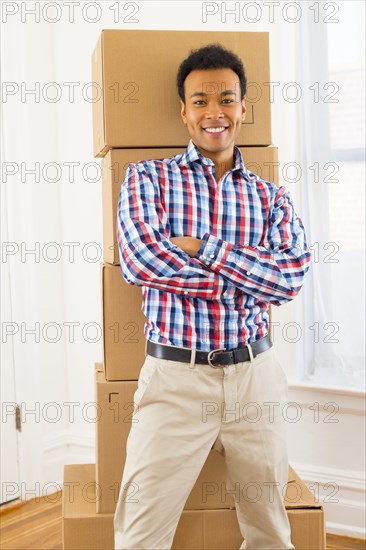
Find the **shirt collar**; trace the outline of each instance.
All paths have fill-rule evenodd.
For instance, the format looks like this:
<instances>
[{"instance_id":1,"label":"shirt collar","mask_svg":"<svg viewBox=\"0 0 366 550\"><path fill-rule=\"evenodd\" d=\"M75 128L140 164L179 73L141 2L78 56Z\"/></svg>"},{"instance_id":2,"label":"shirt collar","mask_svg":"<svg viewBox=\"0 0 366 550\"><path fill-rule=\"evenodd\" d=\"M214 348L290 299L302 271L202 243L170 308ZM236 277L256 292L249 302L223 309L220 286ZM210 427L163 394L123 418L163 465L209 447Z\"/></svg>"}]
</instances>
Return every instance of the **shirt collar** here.
<instances>
[{"instance_id":1,"label":"shirt collar","mask_svg":"<svg viewBox=\"0 0 366 550\"><path fill-rule=\"evenodd\" d=\"M210 158L203 156L191 139L190 140L186 149L186 150L183 154L179 163L185 165L198 161L206 165L214 165L214 162ZM234 145L234 154L235 166L230 170L241 170L244 176L251 182L251 177L245 165L243 160L242 155L238 147Z\"/></svg>"}]
</instances>

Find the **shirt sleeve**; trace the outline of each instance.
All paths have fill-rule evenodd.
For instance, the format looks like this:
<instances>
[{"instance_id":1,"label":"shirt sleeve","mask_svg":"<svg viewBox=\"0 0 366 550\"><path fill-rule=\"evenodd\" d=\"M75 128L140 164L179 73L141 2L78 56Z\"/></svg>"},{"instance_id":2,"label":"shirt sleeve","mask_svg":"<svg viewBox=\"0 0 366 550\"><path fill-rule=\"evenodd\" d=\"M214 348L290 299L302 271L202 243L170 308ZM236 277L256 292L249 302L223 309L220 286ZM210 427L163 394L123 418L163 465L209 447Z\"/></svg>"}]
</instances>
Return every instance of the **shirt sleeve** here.
<instances>
[{"instance_id":1,"label":"shirt sleeve","mask_svg":"<svg viewBox=\"0 0 366 550\"><path fill-rule=\"evenodd\" d=\"M209 300L217 300L230 285L225 279L208 268L197 259L193 258L169 240L170 232L170 227L168 218L161 202L159 186L149 175L143 166L138 166L134 163L130 163L127 168L126 177L122 183L118 202L117 223L116 231L119 250L119 258L122 274L127 284L150 287L169 292Z\"/></svg>"},{"instance_id":2,"label":"shirt sleeve","mask_svg":"<svg viewBox=\"0 0 366 550\"><path fill-rule=\"evenodd\" d=\"M311 254L306 242L305 232L301 219L296 215L292 198L284 186L280 186L275 196L269 219L265 246L238 246L223 240L209 233L205 233L202 238L202 244L195 257L216 272L234 284L244 292L266 302L279 306L295 298L303 285L305 275L309 269L311 262Z\"/></svg>"}]
</instances>

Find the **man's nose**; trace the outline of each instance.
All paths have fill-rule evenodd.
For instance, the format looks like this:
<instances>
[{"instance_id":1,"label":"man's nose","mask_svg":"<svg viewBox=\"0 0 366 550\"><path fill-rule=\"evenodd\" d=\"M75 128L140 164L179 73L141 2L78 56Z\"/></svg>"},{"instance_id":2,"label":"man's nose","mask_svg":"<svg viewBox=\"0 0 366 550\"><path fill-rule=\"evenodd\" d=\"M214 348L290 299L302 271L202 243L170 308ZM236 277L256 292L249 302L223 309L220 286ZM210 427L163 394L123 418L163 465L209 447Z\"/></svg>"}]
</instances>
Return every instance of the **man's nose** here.
<instances>
[{"instance_id":1,"label":"man's nose","mask_svg":"<svg viewBox=\"0 0 366 550\"><path fill-rule=\"evenodd\" d=\"M208 104L206 110L205 114L206 118L220 118L224 116L221 106L219 104L211 103L213 104Z\"/></svg>"}]
</instances>

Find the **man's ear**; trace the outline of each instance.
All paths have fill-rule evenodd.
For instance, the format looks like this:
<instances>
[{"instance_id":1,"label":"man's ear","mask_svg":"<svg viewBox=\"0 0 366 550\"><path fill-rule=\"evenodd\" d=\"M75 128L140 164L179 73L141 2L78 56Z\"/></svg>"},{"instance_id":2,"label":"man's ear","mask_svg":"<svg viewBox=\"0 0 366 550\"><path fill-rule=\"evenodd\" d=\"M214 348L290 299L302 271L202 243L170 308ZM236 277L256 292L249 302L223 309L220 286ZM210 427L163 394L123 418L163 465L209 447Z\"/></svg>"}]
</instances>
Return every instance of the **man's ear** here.
<instances>
[{"instance_id":1,"label":"man's ear","mask_svg":"<svg viewBox=\"0 0 366 550\"><path fill-rule=\"evenodd\" d=\"M180 98L181 112L181 117L184 123L187 124L186 113L185 104Z\"/></svg>"},{"instance_id":2,"label":"man's ear","mask_svg":"<svg viewBox=\"0 0 366 550\"><path fill-rule=\"evenodd\" d=\"M246 115L247 109L246 103L246 99L245 97L241 100L242 106L242 113L241 117L242 119L242 123L244 123Z\"/></svg>"}]
</instances>

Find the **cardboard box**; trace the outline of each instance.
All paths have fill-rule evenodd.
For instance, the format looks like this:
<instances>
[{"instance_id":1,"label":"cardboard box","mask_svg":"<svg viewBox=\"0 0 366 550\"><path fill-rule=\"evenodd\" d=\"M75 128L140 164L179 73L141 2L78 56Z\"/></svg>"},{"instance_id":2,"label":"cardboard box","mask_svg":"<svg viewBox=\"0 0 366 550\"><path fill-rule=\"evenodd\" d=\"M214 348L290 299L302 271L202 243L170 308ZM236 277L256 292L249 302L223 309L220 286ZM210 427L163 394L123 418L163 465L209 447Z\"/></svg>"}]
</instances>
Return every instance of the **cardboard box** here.
<instances>
[{"instance_id":1,"label":"cardboard box","mask_svg":"<svg viewBox=\"0 0 366 550\"><path fill-rule=\"evenodd\" d=\"M103 215L103 261L111 264L119 265L119 258L116 231L118 200L122 182L124 179L128 164L142 160L169 158L184 151L186 147L156 149L111 149L102 161L102 193ZM278 168L278 147L239 147L245 164L248 169L263 179L279 185Z\"/></svg>"},{"instance_id":2,"label":"cardboard box","mask_svg":"<svg viewBox=\"0 0 366 550\"><path fill-rule=\"evenodd\" d=\"M103 363L107 380L138 380L140 370L145 360L145 348L146 340L144 334L144 326L146 319L142 312L142 298L141 287L134 285L129 285L123 278L120 267L101 263L102 312L103 328Z\"/></svg>"},{"instance_id":3,"label":"cardboard box","mask_svg":"<svg viewBox=\"0 0 366 550\"><path fill-rule=\"evenodd\" d=\"M107 29L102 31L92 56L92 79L95 89L93 100L93 147L95 157L102 157L112 148L147 147L172 147L185 146L190 137L180 115L180 104L176 86L176 76L180 64L188 56L190 51L213 42L218 42L238 54L243 62L247 78L247 109L246 118L238 138L238 145L255 146L266 146L271 144L271 129L269 51L269 32L200 31L184 31Z\"/></svg>"},{"instance_id":4,"label":"cardboard box","mask_svg":"<svg viewBox=\"0 0 366 550\"><path fill-rule=\"evenodd\" d=\"M110 381L137 380L142 366L145 360L146 339L144 333L144 325L147 321L142 311L142 296L141 287L136 285L129 285L124 279L120 267L105 263L101 265L102 310L103 328L103 362L106 379ZM272 306L269 305L269 318L270 336L273 341Z\"/></svg>"},{"instance_id":5,"label":"cardboard box","mask_svg":"<svg viewBox=\"0 0 366 550\"><path fill-rule=\"evenodd\" d=\"M62 514L63 550L114 550L114 541L113 514L96 514L97 493L95 479L95 464L77 465L66 465L64 469L64 480ZM207 549L238 550L243 539L239 529L235 510L224 509L220 510L184 510L178 524L171 550L202 550ZM289 473L289 485L296 484L292 497L301 493L302 499L295 498L295 503L286 502L286 507L291 527L291 538L296 550L326 550L324 513L322 505L316 501L307 487L290 466Z\"/></svg>"},{"instance_id":6,"label":"cardboard box","mask_svg":"<svg viewBox=\"0 0 366 550\"><path fill-rule=\"evenodd\" d=\"M101 413L96 425L96 480L99 496L96 505L97 513L114 513L116 507L126 455L126 443L131 425L131 416L133 412L133 398L137 385L137 381L107 381L104 374L102 364L98 362L95 366L96 394L96 402ZM211 450L196 482L185 504L185 509L206 509L235 508L233 496L220 489L226 485L226 466L224 458L217 450Z\"/></svg>"},{"instance_id":7,"label":"cardboard box","mask_svg":"<svg viewBox=\"0 0 366 550\"><path fill-rule=\"evenodd\" d=\"M96 503L96 513L113 513L117 504L122 474L126 456L126 444L131 425L133 409L133 397L137 387L137 381L133 380L127 381L106 381L104 372L100 370L104 367L100 363L95 365L95 386L96 402L100 415L96 424L96 481L100 497Z\"/></svg>"}]
</instances>

